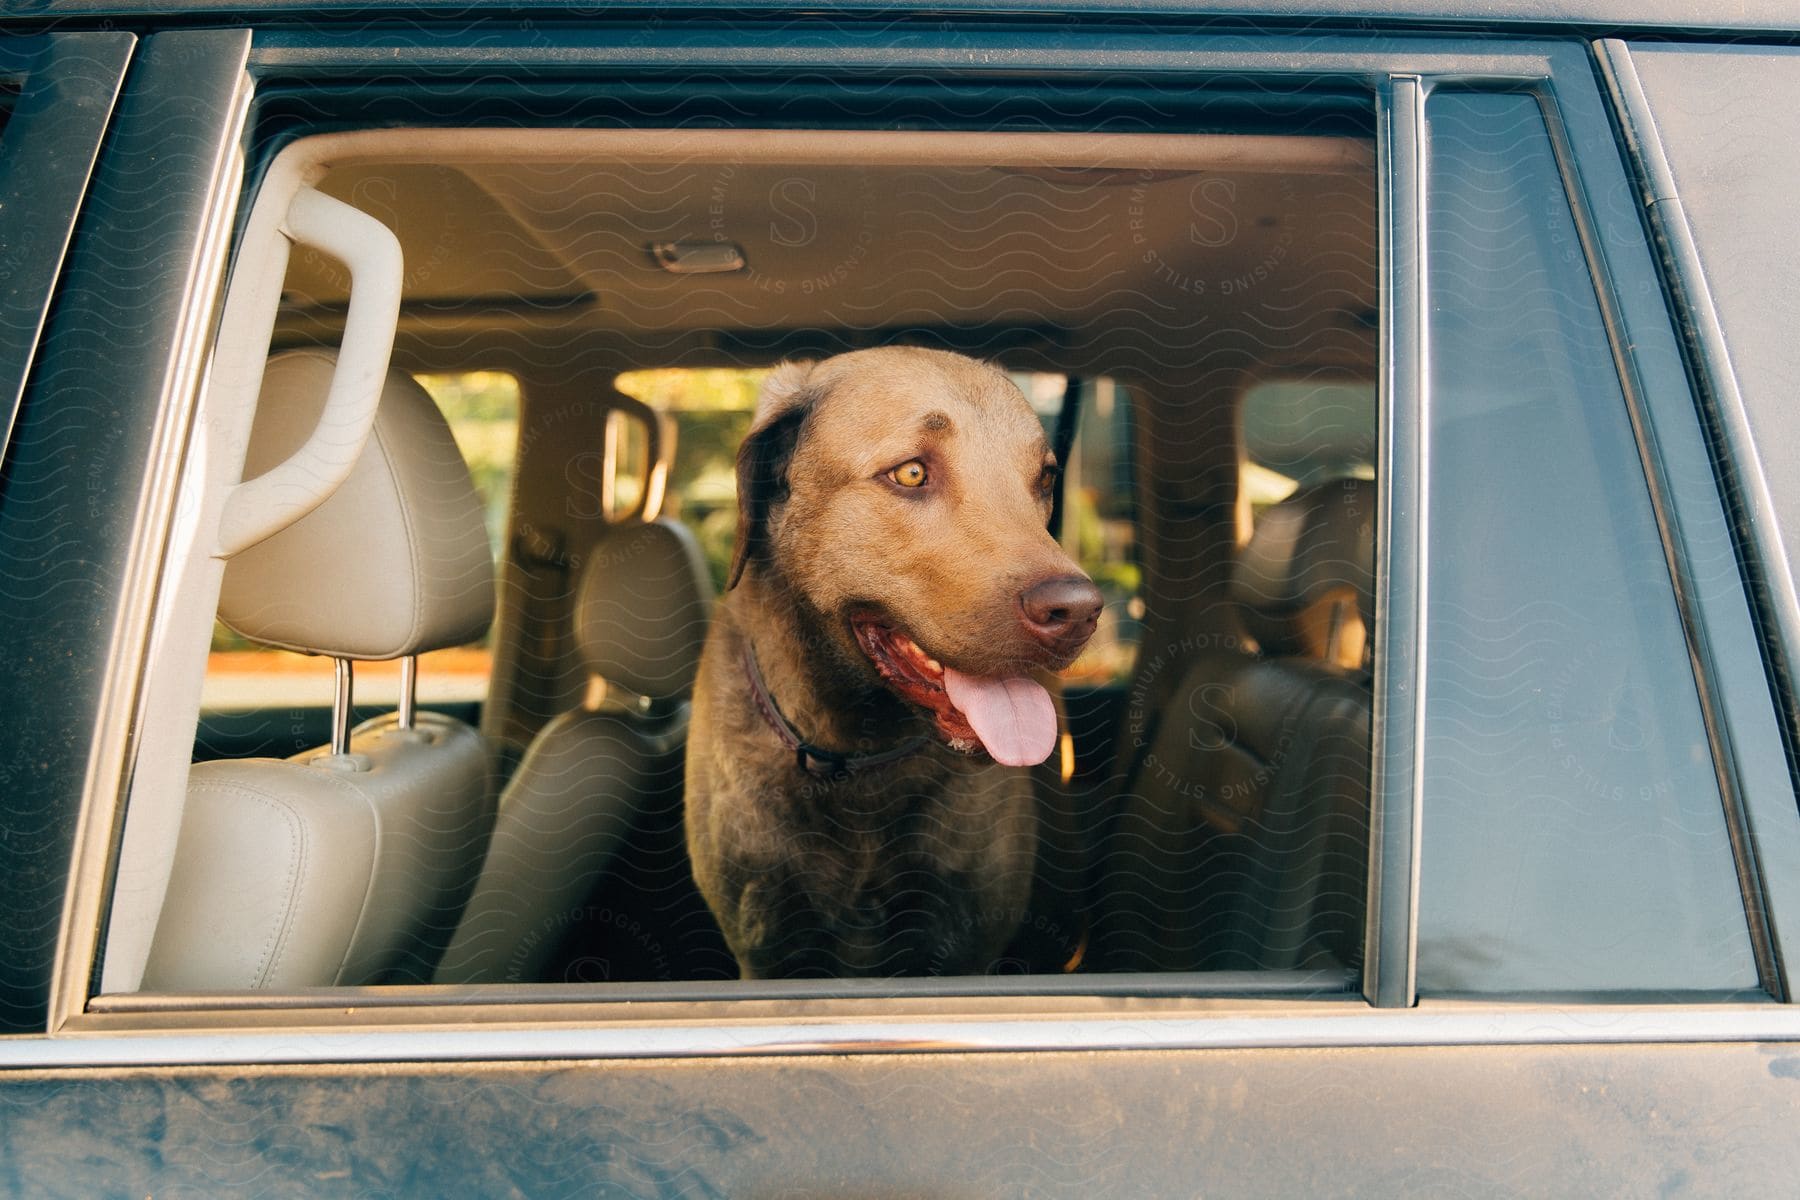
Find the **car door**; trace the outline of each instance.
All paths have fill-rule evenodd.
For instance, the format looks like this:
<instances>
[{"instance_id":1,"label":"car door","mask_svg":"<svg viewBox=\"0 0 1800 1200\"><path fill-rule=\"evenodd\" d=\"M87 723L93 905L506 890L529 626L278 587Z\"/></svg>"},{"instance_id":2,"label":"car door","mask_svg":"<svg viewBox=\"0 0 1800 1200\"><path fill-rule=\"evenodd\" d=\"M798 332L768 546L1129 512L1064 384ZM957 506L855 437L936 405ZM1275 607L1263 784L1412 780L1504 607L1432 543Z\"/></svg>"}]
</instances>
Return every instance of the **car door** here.
<instances>
[{"instance_id":1,"label":"car door","mask_svg":"<svg viewBox=\"0 0 1800 1200\"><path fill-rule=\"evenodd\" d=\"M802 53L781 26L650 22L624 27L485 26L444 37L413 27L160 32L145 39L106 147L15 440L2 533L57 605L9 614L7 660L25 664L5 735L28 770L9 794L6 969L17 1033L0 1044L0 1176L13 1191L762 1195L1737 1191L1792 1177L1800 1032L1784 967L1800 828L1754 590L1665 288L1584 42L1520 40L931 26L815 26ZM808 88L853 87L872 53L893 73L994 89L1249 86L1281 96L1334 88L1368 106L1380 152L1383 376L1376 722L1366 955L1334 985L1192 975L711 985L325 989L293 994L157 995L101 987L102 931L117 938L132 896L113 882L130 760L170 749L136 744L133 692L152 645L156 570L224 257L251 75L259 130L326 114L335 88L384 117L516 85L571 102L634 72L756 82L805 66Z\"/></svg>"}]
</instances>

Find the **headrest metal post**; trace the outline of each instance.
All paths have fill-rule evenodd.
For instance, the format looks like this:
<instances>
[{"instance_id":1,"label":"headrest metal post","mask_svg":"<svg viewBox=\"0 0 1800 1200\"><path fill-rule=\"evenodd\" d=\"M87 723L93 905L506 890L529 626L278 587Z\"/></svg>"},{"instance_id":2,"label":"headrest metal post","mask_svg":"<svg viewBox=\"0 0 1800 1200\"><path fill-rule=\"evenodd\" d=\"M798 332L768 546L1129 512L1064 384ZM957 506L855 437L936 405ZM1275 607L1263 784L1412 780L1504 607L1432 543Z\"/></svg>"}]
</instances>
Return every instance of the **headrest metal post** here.
<instances>
[{"instance_id":1,"label":"headrest metal post","mask_svg":"<svg viewBox=\"0 0 1800 1200\"><path fill-rule=\"evenodd\" d=\"M397 713L397 727L401 730L412 730L415 724L417 672L418 660L417 655L407 655L400 660L400 692Z\"/></svg>"},{"instance_id":2,"label":"headrest metal post","mask_svg":"<svg viewBox=\"0 0 1800 1200\"><path fill-rule=\"evenodd\" d=\"M351 659L334 657L336 683L333 706L333 717L330 753L335 756L347 754L349 747L351 718L353 702L353 672Z\"/></svg>"},{"instance_id":3,"label":"headrest metal post","mask_svg":"<svg viewBox=\"0 0 1800 1200\"><path fill-rule=\"evenodd\" d=\"M1341 647L1347 621L1348 612L1351 602L1342 597L1337 597L1331 605L1326 641L1326 660L1336 663L1339 659Z\"/></svg>"}]
</instances>

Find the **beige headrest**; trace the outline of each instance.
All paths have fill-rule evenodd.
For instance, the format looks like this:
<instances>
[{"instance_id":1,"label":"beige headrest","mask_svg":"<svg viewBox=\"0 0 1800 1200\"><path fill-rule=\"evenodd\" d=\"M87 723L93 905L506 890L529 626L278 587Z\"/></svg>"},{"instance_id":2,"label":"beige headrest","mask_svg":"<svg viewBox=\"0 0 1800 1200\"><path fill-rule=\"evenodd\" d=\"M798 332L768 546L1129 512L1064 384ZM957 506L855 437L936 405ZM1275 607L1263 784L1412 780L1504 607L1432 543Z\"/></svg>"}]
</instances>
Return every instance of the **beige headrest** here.
<instances>
[{"instance_id":1,"label":"beige headrest","mask_svg":"<svg viewBox=\"0 0 1800 1200\"><path fill-rule=\"evenodd\" d=\"M613 685L656 699L680 696L691 688L706 634L713 590L703 555L691 532L675 521L660 519L646 523L630 523L615 527L591 550L580 580L573 620L577 647L588 670Z\"/></svg>"},{"instance_id":2,"label":"beige headrest","mask_svg":"<svg viewBox=\"0 0 1800 1200\"><path fill-rule=\"evenodd\" d=\"M269 645L350 659L386 660L479 639L490 623L495 601L493 564L479 497L446 421L426 392L406 374L394 370L388 377L367 444L348 478L323 504L300 521L234 557L226 568L219 606L220 621L241 635ZM276 355L267 366L243 475L252 479L284 461L304 443L319 422L336 358L325 350L302 350Z\"/></svg>"},{"instance_id":3,"label":"beige headrest","mask_svg":"<svg viewBox=\"0 0 1800 1200\"><path fill-rule=\"evenodd\" d=\"M1251 540L1239 553L1233 576L1233 592L1243 608L1246 625L1268 653L1289 653L1294 649L1295 621L1330 594L1349 594L1365 624L1372 624L1375 509L1375 484L1361 479L1343 478L1304 489L1265 510L1258 518Z\"/></svg>"}]
</instances>

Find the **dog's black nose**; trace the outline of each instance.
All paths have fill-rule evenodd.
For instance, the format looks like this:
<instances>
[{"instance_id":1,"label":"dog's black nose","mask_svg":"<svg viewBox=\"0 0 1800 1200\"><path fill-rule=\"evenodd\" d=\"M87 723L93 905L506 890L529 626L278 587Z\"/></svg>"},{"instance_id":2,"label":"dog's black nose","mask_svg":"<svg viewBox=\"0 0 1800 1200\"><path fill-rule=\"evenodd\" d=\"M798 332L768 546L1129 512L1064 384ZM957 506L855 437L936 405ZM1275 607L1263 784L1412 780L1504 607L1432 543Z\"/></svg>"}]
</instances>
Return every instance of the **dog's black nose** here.
<instances>
[{"instance_id":1,"label":"dog's black nose","mask_svg":"<svg viewBox=\"0 0 1800 1200\"><path fill-rule=\"evenodd\" d=\"M1094 584L1084 576L1073 575L1049 578L1036 583L1021 594L1020 600L1024 623L1033 636L1047 645L1066 651L1078 649L1093 633L1103 602L1101 594Z\"/></svg>"}]
</instances>

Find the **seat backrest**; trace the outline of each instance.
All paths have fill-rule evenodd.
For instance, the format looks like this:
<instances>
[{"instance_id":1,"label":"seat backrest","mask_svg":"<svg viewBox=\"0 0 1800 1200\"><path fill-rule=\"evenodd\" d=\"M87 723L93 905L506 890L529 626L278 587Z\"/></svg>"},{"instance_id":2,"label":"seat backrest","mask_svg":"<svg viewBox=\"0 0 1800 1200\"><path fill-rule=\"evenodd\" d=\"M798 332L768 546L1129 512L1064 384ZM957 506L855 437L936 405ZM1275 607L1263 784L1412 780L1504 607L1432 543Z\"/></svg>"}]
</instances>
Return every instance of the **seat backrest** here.
<instances>
[{"instance_id":1,"label":"seat backrest","mask_svg":"<svg viewBox=\"0 0 1800 1200\"><path fill-rule=\"evenodd\" d=\"M198 763L192 768L172 877L144 978L154 990L280 988L424 981L445 942L474 877L493 816L486 749L476 731L447 717L423 713L408 729L393 715L365 723L352 734L345 754L322 747L293 757ZM387 660L472 641L485 632L493 610L493 570L481 503L442 413L414 380L396 370L386 380L369 440L348 479L311 514L232 559L225 573L218 616L229 628L260 643L343 659ZM268 364L245 468L251 478L284 460L318 424L335 362L331 353L309 350L275 356Z\"/></svg>"},{"instance_id":2,"label":"seat backrest","mask_svg":"<svg viewBox=\"0 0 1800 1200\"><path fill-rule=\"evenodd\" d=\"M1264 656L1310 658L1360 668L1373 618L1375 484L1352 476L1306 488L1265 510L1257 519L1250 541L1240 550L1233 568L1232 591L1242 623Z\"/></svg>"},{"instance_id":3,"label":"seat backrest","mask_svg":"<svg viewBox=\"0 0 1800 1200\"><path fill-rule=\"evenodd\" d=\"M704 557L690 532L671 519L617 525L591 549L580 577L573 616L575 641L590 676L589 696L582 707L555 717L536 735L502 797L495 831L478 884L435 977L446 983L538 981L557 946L585 919L580 904L612 865L621 845L649 810L666 810L679 799L689 694L705 637L712 593Z\"/></svg>"},{"instance_id":4,"label":"seat backrest","mask_svg":"<svg viewBox=\"0 0 1800 1200\"><path fill-rule=\"evenodd\" d=\"M1347 965L1359 960L1367 843L1372 692L1362 666L1362 632L1372 628L1374 485L1346 478L1309 488L1265 511L1234 569L1233 591L1258 650L1214 650L1193 658L1132 777L1104 849L1097 961L1112 970L1258 970Z\"/></svg>"}]
</instances>

